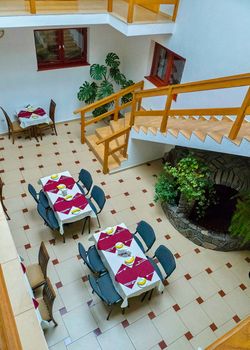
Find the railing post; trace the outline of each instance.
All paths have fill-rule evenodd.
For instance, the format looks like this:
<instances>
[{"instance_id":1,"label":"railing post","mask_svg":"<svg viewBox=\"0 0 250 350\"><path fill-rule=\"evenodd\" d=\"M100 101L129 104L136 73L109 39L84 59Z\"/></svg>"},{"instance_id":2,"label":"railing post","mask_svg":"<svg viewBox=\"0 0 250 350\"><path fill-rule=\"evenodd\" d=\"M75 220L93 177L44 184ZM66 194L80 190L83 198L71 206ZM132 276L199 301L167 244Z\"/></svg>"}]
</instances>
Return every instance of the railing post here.
<instances>
[{"instance_id":1,"label":"railing post","mask_svg":"<svg viewBox=\"0 0 250 350\"><path fill-rule=\"evenodd\" d=\"M81 143L84 144L85 142L85 112L81 112Z\"/></svg>"},{"instance_id":2,"label":"railing post","mask_svg":"<svg viewBox=\"0 0 250 350\"><path fill-rule=\"evenodd\" d=\"M168 94L167 100L165 106L165 107L161 124L160 131L162 132L166 132L167 125L168 119L169 110L170 110L173 98L172 92L172 88L170 88Z\"/></svg>"},{"instance_id":3,"label":"railing post","mask_svg":"<svg viewBox=\"0 0 250 350\"><path fill-rule=\"evenodd\" d=\"M245 114L246 110L250 104L250 88L248 88L248 90L242 104L238 113L236 117L236 119L230 131L229 136L230 139L233 140L237 137L240 129L245 117Z\"/></svg>"},{"instance_id":4,"label":"railing post","mask_svg":"<svg viewBox=\"0 0 250 350\"><path fill-rule=\"evenodd\" d=\"M179 0L176 0L174 7L172 18L173 23L176 19L178 11L179 4Z\"/></svg>"},{"instance_id":5,"label":"railing post","mask_svg":"<svg viewBox=\"0 0 250 350\"><path fill-rule=\"evenodd\" d=\"M112 12L113 10L113 0L108 0L108 6L107 10L108 12Z\"/></svg>"},{"instance_id":6,"label":"railing post","mask_svg":"<svg viewBox=\"0 0 250 350\"><path fill-rule=\"evenodd\" d=\"M130 130L128 130L125 137L125 146L123 152L123 157L126 158L127 158L127 153L129 138Z\"/></svg>"},{"instance_id":7,"label":"railing post","mask_svg":"<svg viewBox=\"0 0 250 350\"><path fill-rule=\"evenodd\" d=\"M117 121L118 120L119 112L119 97L117 96L115 100L115 104L114 117L114 121Z\"/></svg>"},{"instance_id":8,"label":"railing post","mask_svg":"<svg viewBox=\"0 0 250 350\"><path fill-rule=\"evenodd\" d=\"M128 8L127 23L131 23L133 22L134 10L134 0L129 0Z\"/></svg>"},{"instance_id":9,"label":"railing post","mask_svg":"<svg viewBox=\"0 0 250 350\"><path fill-rule=\"evenodd\" d=\"M109 150L109 143L110 141L108 140L104 142L104 152L103 167L103 173L106 174L107 174L109 170L108 168L108 164Z\"/></svg>"},{"instance_id":10,"label":"railing post","mask_svg":"<svg viewBox=\"0 0 250 350\"><path fill-rule=\"evenodd\" d=\"M130 126L131 128L134 124L135 118L135 114L137 102L134 91L133 93L133 97L132 101L133 101L131 110L130 119Z\"/></svg>"},{"instance_id":11,"label":"railing post","mask_svg":"<svg viewBox=\"0 0 250 350\"><path fill-rule=\"evenodd\" d=\"M36 0L30 0L30 11L32 14L36 14Z\"/></svg>"},{"instance_id":12,"label":"railing post","mask_svg":"<svg viewBox=\"0 0 250 350\"><path fill-rule=\"evenodd\" d=\"M139 111L141 109L142 97L139 99L138 100L138 107L137 107ZM140 91L142 91L144 87L144 82L143 80L141 86Z\"/></svg>"}]
</instances>

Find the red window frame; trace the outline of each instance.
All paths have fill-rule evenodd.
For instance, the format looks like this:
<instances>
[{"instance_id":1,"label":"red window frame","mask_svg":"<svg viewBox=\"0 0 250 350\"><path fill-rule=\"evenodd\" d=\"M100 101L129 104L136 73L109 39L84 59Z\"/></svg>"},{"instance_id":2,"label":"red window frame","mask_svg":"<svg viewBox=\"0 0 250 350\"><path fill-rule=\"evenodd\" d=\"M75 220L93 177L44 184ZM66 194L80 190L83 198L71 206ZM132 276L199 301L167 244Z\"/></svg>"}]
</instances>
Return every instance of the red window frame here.
<instances>
[{"instance_id":1,"label":"red window frame","mask_svg":"<svg viewBox=\"0 0 250 350\"><path fill-rule=\"evenodd\" d=\"M58 45L59 60L55 61L39 62L38 57L36 51L37 63L38 71L55 69L73 67L90 65L89 64L87 60L88 43L87 36L87 28L59 28L61 29L55 28L50 28L52 29L47 29L37 30L33 31L35 36L35 32L40 32L44 31L55 30L57 34L56 35L56 45ZM68 30L71 29L80 30L83 36L83 46L84 48L83 53L81 58L67 60L65 59L64 48L64 30ZM36 47L36 42L35 45Z\"/></svg>"},{"instance_id":2,"label":"red window frame","mask_svg":"<svg viewBox=\"0 0 250 350\"><path fill-rule=\"evenodd\" d=\"M183 63L185 64L186 59L172 51L166 48L158 43L155 43L154 53L150 75L145 77L147 79L155 85L155 86L160 87L164 86L169 85L171 84L170 79L173 66L174 59L177 58L185 62ZM160 54L160 50L161 50L164 49L167 55L168 61L166 71L164 78L164 79L159 78L156 74L159 63Z\"/></svg>"}]
</instances>

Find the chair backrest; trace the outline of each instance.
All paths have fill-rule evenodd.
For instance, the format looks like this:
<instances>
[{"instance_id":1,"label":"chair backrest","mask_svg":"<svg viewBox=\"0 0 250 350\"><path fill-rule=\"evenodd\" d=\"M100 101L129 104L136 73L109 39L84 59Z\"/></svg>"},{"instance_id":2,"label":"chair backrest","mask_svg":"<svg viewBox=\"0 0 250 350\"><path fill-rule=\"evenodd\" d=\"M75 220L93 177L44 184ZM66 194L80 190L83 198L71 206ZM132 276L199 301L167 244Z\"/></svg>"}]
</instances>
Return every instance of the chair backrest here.
<instances>
[{"instance_id":1,"label":"chair backrest","mask_svg":"<svg viewBox=\"0 0 250 350\"><path fill-rule=\"evenodd\" d=\"M42 241L40 246L38 258L38 261L42 271L45 278L47 277L47 270L48 262L50 258L46 248L44 242Z\"/></svg>"},{"instance_id":2,"label":"chair backrest","mask_svg":"<svg viewBox=\"0 0 250 350\"><path fill-rule=\"evenodd\" d=\"M29 192L32 196L36 202L37 204L38 202L37 193L34 187L30 184L28 184L28 190Z\"/></svg>"},{"instance_id":3,"label":"chair backrest","mask_svg":"<svg viewBox=\"0 0 250 350\"><path fill-rule=\"evenodd\" d=\"M95 273L95 272L89 261L87 256L87 252L84 247L82 243L78 242L78 248L79 254L83 260L84 262L93 273Z\"/></svg>"},{"instance_id":4,"label":"chair backrest","mask_svg":"<svg viewBox=\"0 0 250 350\"><path fill-rule=\"evenodd\" d=\"M50 103L49 114L50 119L54 122L52 123L55 123L55 113L56 103L51 99Z\"/></svg>"},{"instance_id":5,"label":"chair backrest","mask_svg":"<svg viewBox=\"0 0 250 350\"><path fill-rule=\"evenodd\" d=\"M175 269L176 268L176 264L175 259L172 253L168 248L163 245L160 245L155 252L155 256L158 260L162 266L166 274L166 278L170 276Z\"/></svg>"},{"instance_id":6,"label":"chair backrest","mask_svg":"<svg viewBox=\"0 0 250 350\"><path fill-rule=\"evenodd\" d=\"M99 187L95 185L92 190L91 193L91 198L93 198L97 204L100 210L99 212L101 212L105 204L106 200L105 194L103 190Z\"/></svg>"},{"instance_id":7,"label":"chair backrest","mask_svg":"<svg viewBox=\"0 0 250 350\"><path fill-rule=\"evenodd\" d=\"M48 309L49 314L52 320L53 316L53 304L56 297L56 295L51 283L48 277L47 276L43 289L43 299Z\"/></svg>"},{"instance_id":8,"label":"chair backrest","mask_svg":"<svg viewBox=\"0 0 250 350\"><path fill-rule=\"evenodd\" d=\"M39 214L47 224L52 230L55 230L59 228L59 225L57 220L52 210L49 210L44 207L40 202L38 202L37 209L37 210Z\"/></svg>"},{"instance_id":9,"label":"chair backrest","mask_svg":"<svg viewBox=\"0 0 250 350\"><path fill-rule=\"evenodd\" d=\"M109 302L103 294L100 289L98 285L97 281L95 277L91 275L88 276L89 282L94 292L98 295L101 300L108 304L109 304Z\"/></svg>"},{"instance_id":10,"label":"chair backrest","mask_svg":"<svg viewBox=\"0 0 250 350\"><path fill-rule=\"evenodd\" d=\"M91 175L87 170L83 169L82 168L79 174L79 179L83 184L87 190L89 192L92 186L93 182L92 176Z\"/></svg>"},{"instance_id":11,"label":"chair backrest","mask_svg":"<svg viewBox=\"0 0 250 350\"><path fill-rule=\"evenodd\" d=\"M153 228L146 222L142 220L143 221L140 221L135 232L139 234L145 243L148 249L150 249L155 241L156 239L156 237Z\"/></svg>"},{"instance_id":12,"label":"chair backrest","mask_svg":"<svg viewBox=\"0 0 250 350\"><path fill-rule=\"evenodd\" d=\"M13 130L13 127L12 122L6 111L1 107L0 108L2 111L4 115L9 129Z\"/></svg>"}]
</instances>

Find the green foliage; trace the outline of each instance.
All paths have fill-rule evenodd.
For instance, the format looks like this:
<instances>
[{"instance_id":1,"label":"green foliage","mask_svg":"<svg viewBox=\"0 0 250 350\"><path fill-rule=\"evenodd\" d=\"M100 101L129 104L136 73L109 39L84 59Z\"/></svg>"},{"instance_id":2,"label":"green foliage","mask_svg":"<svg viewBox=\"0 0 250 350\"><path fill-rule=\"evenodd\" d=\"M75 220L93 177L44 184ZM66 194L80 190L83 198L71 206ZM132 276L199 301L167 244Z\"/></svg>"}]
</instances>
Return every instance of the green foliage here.
<instances>
[{"instance_id":1,"label":"green foliage","mask_svg":"<svg viewBox=\"0 0 250 350\"><path fill-rule=\"evenodd\" d=\"M135 83L131 80L127 80L124 74L121 73L119 68L120 64L120 59L116 53L111 52L107 54L105 61L106 65L98 64L94 64L90 66L90 75L92 79L98 82L89 82L85 81L81 86L77 95L78 99L85 102L87 104L89 104L109 96L115 92L114 83L123 89ZM102 114L108 111L113 104L114 103L110 103L103 106L99 107L95 109L92 113L94 117ZM132 100L132 94L127 94L121 98L122 103L126 103Z\"/></svg>"},{"instance_id":2,"label":"green foliage","mask_svg":"<svg viewBox=\"0 0 250 350\"><path fill-rule=\"evenodd\" d=\"M210 173L208 168L204 163L197 159L191 154L186 157L181 159L175 168L168 164L164 165L164 173L158 179L156 186L155 200L159 199L163 201L165 200L170 203L177 198L178 193L183 195L186 201L190 203L195 201L197 214L200 217L204 215L205 210L214 200L214 192L212 184L210 180Z\"/></svg>"},{"instance_id":3,"label":"green foliage","mask_svg":"<svg viewBox=\"0 0 250 350\"><path fill-rule=\"evenodd\" d=\"M229 228L229 231L232 236L239 237L243 239L243 244L250 242L250 193L246 193L248 194L243 195L241 199L239 199L236 208L235 212L232 218L231 224Z\"/></svg>"}]
</instances>

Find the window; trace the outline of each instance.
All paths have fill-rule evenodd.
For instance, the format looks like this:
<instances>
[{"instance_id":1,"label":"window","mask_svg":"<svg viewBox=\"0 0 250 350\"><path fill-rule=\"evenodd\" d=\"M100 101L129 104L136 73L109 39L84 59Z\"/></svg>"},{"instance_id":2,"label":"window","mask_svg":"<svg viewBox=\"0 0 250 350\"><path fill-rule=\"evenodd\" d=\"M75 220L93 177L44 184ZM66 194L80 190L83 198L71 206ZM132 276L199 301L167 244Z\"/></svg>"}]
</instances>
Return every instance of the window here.
<instances>
[{"instance_id":1,"label":"window","mask_svg":"<svg viewBox=\"0 0 250 350\"><path fill-rule=\"evenodd\" d=\"M156 42L154 53L152 66L150 76L146 77L151 82L158 87L166 85L178 84L180 83L185 63L185 59L180 56L157 43Z\"/></svg>"},{"instance_id":2,"label":"window","mask_svg":"<svg viewBox=\"0 0 250 350\"><path fill-rule=\"evenodd\" d=\"M85 65L88 65L87 60L87 28L69 28L65 29L61 29L39 30L34 31L36 51L37 58L38 70L69 67Z\"/></svg>"}]
</instances>

